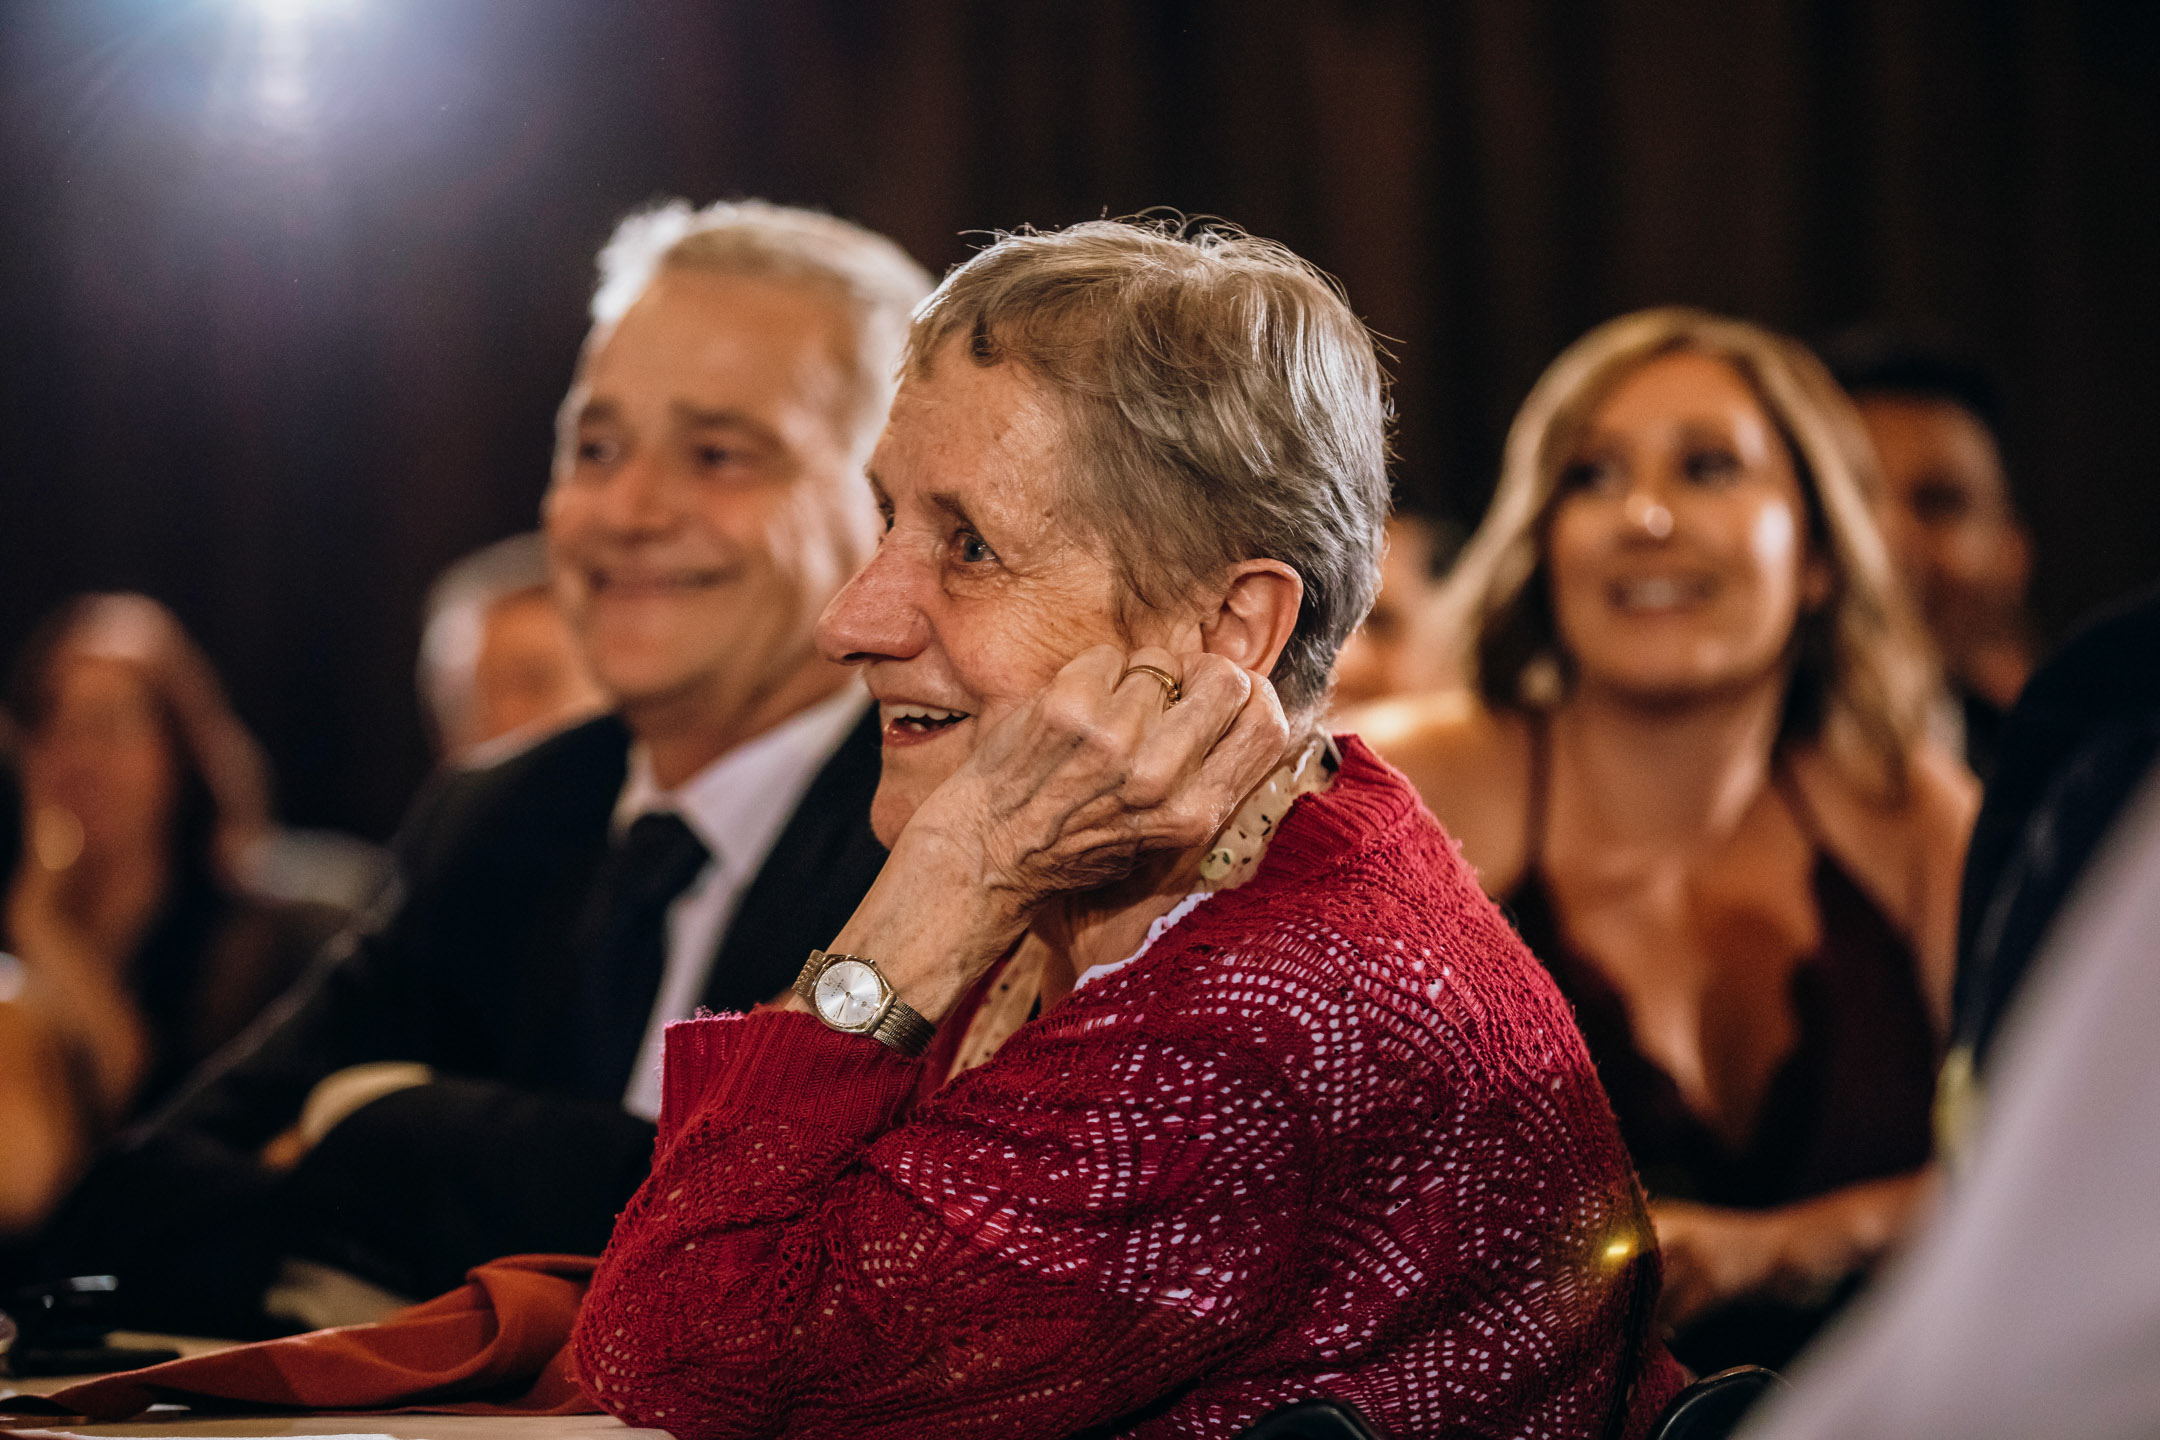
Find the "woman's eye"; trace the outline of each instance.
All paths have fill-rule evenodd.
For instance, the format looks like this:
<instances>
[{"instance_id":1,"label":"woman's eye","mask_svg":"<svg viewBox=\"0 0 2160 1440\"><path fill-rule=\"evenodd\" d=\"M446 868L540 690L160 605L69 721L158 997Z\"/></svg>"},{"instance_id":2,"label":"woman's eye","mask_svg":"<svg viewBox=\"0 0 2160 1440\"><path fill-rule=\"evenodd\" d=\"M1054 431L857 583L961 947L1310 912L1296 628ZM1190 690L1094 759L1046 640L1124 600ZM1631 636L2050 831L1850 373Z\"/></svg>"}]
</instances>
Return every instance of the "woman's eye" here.
<instances>
[{"instance_id":1,"label":"woman's eye","mask_svg":"<svg viewBox=\"0 0 2160 1440\"><path fill-rule=\"evenodd\" d=\"M580 441L577 448L577 456L582 462L594 464L611 464L620 456L620 446L612 440L603 438L587 438Z\"/></svg>"},{"instance_id":2,"label":"woman's eye","mask_svg":"<svg viewBox=\"0 0 2160 1440\"><path fill-rule=\"evenodd\" d=\"M1619 480L1617 469L1608 462L1597 460L1579 460L1568 465L1561 472L1560 485L1563 490L1596 493L1612 490L1617 487Z\"/></svg>"},{"instance_id":3,"label":"woman's eye","mask_svg":"<svg viewBox=\"0 0 2160 1440\"><path fill-rule=\"evenodd\" d=\"M978 564L996 559L995 554L981 537L970 532L963 531L956 536L955 545L957 556L963 564Z\"/></svg>"},{"instance_id":4,"label":"woman's eye","mask_svg":"<svg viewBox=\"0 0 2160 1440\"><path fill-rule=\"evenodd\" d=\"M1730 480L1740 469L1737 457L1727 450L1707 449L1689 453L1684 462L1683 469L1689 480L1703 484L1717 484Z\"/></svg>"},{"instance_id":5,"label":"woman's eye","mask_svg":"<svg viewBox=\"0 0 2160 1440\"><path fill-rule=\"evenodd\" d=\"M694 454L695 461L701 468L712 469L723 467L737 458L736 452L726 447L709 445L696 447Z\"/></svg>"}]
</instances>

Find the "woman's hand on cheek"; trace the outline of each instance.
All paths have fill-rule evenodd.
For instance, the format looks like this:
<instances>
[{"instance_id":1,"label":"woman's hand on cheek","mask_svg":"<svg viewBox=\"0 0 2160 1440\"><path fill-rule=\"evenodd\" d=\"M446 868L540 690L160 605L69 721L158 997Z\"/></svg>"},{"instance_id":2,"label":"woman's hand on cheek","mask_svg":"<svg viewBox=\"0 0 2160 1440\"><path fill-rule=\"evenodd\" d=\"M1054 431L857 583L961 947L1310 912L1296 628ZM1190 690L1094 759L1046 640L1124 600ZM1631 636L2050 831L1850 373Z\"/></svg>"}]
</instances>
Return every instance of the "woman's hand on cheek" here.
<instances>
[{"instance_id":1,"label":"woman's hand on cheek","mask_svg":"<svg viewBox=\"0 0 2160 1440\"><path fill-rule=\"evenodd\" d=\"M1212 839L1242 800L1280 760L1289 735L1273 686L1219 656L1103 646L1078 656L1030 703L986 731L968 760L929 796L905 827L879 880L832 948L875 958L900 994L932 1020L941 1019L966 986L1014 942L1045 903L1060 895L1096 890L1125 878L1150 857L1197 848ZM1153 666L1177 678L1182 698L1171 706L1166 686L1137 666Z\"/></svg>"},{"instance_id":2,"label":"woman's hand on cheek","mask_svg":"<svg viewBox=\"0 0 2160 1440\"><path fill-rule=\"evenodd\" d=\"M1125 878L1143 858L1198 847L1212 838L1242 799L1281 758L1288 731L1271 686L1218 656L1147 649L1129 653L1105 645L1072 660L1035 702L988 732L966 764L928 800L911 825L980 856L982 885L1002 896L1021 923L1052 896L1095 889ZM1172 706L1164 683L1137 667L1153 667L1177 678L1182 698Z\"/></svg>"}]
</instances>

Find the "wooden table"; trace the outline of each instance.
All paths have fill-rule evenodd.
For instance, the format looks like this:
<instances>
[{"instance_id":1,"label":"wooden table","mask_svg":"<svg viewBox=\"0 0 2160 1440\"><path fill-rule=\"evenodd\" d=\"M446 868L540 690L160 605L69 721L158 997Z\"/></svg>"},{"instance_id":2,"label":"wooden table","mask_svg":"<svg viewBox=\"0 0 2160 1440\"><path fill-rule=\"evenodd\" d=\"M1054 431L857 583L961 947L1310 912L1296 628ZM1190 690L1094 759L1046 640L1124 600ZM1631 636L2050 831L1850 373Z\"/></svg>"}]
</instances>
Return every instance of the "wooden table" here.
<instances>
[{"instance_id":1,"label":"wooden table","mask_svg":"<svg viewBox=\"0 0 2160 1440\"><path fill-rule=\"evenodd\" d=\"M177 1407L160 1407L134 1420L118 1424L77 1425L22 1421L9 1428L0 1420L0 1434L59 1439L63 1437L166 1437L171 1440L246 1440L256 1437L336 1437L340 1440L669 1440L664 1431L627 1427L611 1416L596 1415L562 1417L411 1415L305 1415L196 1418ZM227 1348L232 1342L115 1331L109 1342L116 1346L173 1349L188 1357ZM76 1376L0 1381L0 1391L45 1395L92 1377Z\"/></svg>"}]
</instances>

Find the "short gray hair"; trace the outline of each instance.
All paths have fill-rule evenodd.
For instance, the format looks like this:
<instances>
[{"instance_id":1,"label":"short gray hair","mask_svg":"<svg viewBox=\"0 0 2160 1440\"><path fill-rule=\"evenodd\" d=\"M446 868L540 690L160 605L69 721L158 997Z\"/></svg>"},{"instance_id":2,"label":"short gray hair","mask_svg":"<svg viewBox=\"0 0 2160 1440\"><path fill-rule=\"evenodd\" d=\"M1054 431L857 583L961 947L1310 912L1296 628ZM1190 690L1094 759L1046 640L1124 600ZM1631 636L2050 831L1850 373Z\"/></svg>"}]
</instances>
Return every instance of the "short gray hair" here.
<instances>
[{"instance_id":1,"label":"short gray hair","mask_svg":"<svg viewBox=\"0 0 2160 1440\"><path fill-rule=\"evenodd\" d=\"M1304 583L1300 615L1272 677L1287 712L1307 716L1325 702L1336 653L1374 601L1389 502L1387 385L1373 340L1332 279L1283 246L1220 223L1143 217L1083 223L1060 231L1004 234L948 277L918 314L909 341L907 368L923 374L946 341L959 336L977 365L1017 361L1049 386L1064 405L1078 462L1065 478L1082 522L1100 539L1131 596L1149 609L1249 558L1275 559L1293 568Z\"/></svg>"},{"instance_id":2,"label":"short gray hair","mask_svg":"<svg viewBox=\"0 0 2160 1440\"><path fill-rule=\"evenodd\" d=\"M844 357L852 370L850 423L858 448L866 449L889 408L911 314L932 288L931 276L892 240L827 214L755 200L722 201L698 210L679 198L655 204L622 220L598 256L599 281L590 305L596 326L611 327L632 307L662 269L672 267L799 284L835 298L848 320L853 353Z\"/></svg>"}]
</instances>

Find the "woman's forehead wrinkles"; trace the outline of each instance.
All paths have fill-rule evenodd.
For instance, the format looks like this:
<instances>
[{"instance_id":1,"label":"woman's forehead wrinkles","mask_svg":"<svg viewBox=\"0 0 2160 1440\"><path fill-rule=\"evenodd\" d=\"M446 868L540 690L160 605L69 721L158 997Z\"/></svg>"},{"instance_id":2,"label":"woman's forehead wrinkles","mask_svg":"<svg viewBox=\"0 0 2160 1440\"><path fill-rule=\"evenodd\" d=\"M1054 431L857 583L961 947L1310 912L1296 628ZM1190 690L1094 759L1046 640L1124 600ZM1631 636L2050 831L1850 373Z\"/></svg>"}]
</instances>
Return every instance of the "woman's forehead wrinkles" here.
<instances>
[{"instance_id":1,"label":"woman's forehead wrinkles","mask_svg":"<svg viewBox=\"0 0 2160 1440\"><path fill-rule=\"evenodd\" d=\"M998 534L993 537L1010 545L1016 543L1040 554L1064 545L1068 526L1061 520L1042 480L1017 469L1002 472L993 482L983 487L984 493L968 502L975 523Z\"/></svg>"}]
</instances>

